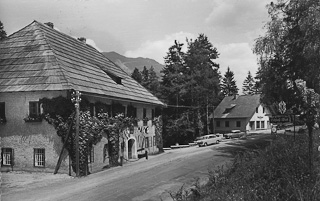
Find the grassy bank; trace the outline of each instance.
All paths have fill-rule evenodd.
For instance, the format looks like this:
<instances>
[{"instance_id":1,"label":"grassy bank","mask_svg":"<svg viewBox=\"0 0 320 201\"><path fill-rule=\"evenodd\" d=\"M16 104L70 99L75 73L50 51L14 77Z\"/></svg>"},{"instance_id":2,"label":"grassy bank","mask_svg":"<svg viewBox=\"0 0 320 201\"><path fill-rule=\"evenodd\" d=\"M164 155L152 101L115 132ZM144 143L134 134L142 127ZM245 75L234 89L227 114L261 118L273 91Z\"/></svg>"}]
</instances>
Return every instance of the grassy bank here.
<instances>
[{"instance_id":1,"label":"grassy bank","mask_svg":"<svg viewBox=\"0 0 320 201\"><path fill-rule=\"evenodd\" d=\"M302 201L316 201L320 199L320 166L319 153L316 148L320 145L319 136L319 130L314 133L315 144L314 159L314 171L310 173L308 165L308 139L306 135L297 135L295 141L293 136L281 135L271 141L258 142L259 147L254 141L249 141L242 151L237 151L232 164L228 167L221 167L217 170L210 172L210 176L208 184L204 186L197 185L190 191L185 191L183 188L178 192L171 195L176 200L201 200L205 201L210 200L235 201L244 200L253 201L257 200L284 201L288 200L293 201L297 200Z\"/></svg>"}]
</instances>

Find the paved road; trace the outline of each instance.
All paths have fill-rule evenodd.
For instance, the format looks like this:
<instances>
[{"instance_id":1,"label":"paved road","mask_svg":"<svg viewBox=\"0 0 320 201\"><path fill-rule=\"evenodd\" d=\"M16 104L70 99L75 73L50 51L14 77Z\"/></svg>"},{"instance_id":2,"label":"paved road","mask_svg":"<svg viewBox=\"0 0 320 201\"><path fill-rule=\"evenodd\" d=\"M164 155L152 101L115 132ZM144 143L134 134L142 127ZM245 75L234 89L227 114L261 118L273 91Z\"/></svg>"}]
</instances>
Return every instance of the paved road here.
<instances>
[{"instance_id":1,"label":"paved road","mask_svg":"<svg viewBox=\"0 0 320 201\"><path fill-rule=\"evenodd\" d=\"M175 150L166 151L165 153L154 156L149 156L149 160L144 159L134 162L129 162L122 167L118 167L110 169L81 178L70 179L63 182L55 183L46 186L14 192L2 195L2 201L16 200L39 201L59 201L63 200L68 201L87 201L91 200L124 201L163 200L171 200L168 192L178 190L183 184L190 187L198 177L202 181L206 181L208 174L208 170L224 164L232 159L228 153L221 152L221 148L228 146L236 146L231 145L227 142L223 142L218 145L203 147L192 147Z\"/></svg>"}]
</instances>

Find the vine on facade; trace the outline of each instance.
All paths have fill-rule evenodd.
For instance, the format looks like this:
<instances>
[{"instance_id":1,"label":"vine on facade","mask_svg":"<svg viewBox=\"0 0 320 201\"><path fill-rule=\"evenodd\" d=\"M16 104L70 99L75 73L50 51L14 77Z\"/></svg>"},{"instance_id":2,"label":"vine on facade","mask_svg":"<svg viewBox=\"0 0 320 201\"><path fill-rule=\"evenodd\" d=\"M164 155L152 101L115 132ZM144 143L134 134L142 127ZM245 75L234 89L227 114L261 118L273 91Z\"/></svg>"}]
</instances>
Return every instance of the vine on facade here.
<instances>
[{"instance_id":1,"label":"vine on facade","mask_svg":"<svg viewBox=\"0 0 320 201\"><path fill-rule=\"evenodd\" d=\"M126 117L122 114L119 114L113 117L109 115L111 106L100 102L95 105L98 112L97 116L92 115L90 103L83 97L80 105L79 126L79 139L80 177L89 174L88 161L88 156L93 146L102 140L103 135L108 139L109 155L109 162L110 166L115 166L120 165L119 160L119 153L123 155L123 149L120 149L120 145L124 140L124 130L133 126L133 124L136 120L134 118ZM64 97L60 96L52 99L45 98L38 100L42 105L45 118L44 119L50 124L52 124L57 131L57 135L61 137L63 143L65 142L68 134L69 127L71 126L70 130L71 134L67 140L66 147L72 162L72 168L75 173L76 169L75 130L74 106L70 100ZM118 104L115 108L120 108Z\"/></svg>"}]
</instances>

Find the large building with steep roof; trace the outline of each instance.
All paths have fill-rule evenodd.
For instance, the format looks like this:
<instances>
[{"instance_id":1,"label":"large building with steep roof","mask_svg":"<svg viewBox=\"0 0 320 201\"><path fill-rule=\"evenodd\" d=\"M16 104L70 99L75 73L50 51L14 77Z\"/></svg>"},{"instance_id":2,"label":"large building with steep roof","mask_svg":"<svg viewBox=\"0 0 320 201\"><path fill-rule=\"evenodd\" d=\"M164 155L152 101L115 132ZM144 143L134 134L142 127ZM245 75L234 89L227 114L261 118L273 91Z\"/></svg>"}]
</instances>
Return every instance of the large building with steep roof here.
<instances>
[{"instance_id":1,"label":"large building with steep roof","mask_svg":"<svg viewBox=\"0 0 320 201\"><path fill-rule=\"evenodd\" d=\"M224 98L214 111L214 115L215 129L216 132L221 132L225 133L234 130L248 131L266 129L270 128L269 115L268 117L269 112L267 107L263 106L260 102L260 94L253 95L245 95L237 96L239 95L232 96L228 96Z\"/></svg>"},{"instance_id":2,"label":"large building with steep roof","mask_svg":"<svg viewBox=\"0 0 320 201\"><path fill-rule=\"evenodd\" d=\"M139 119L149 119L149 121L139 121L133 132L127 135L123 145L125 159L137 158L139 150L146 150L150 153L155 153L159 151L157 145L154 126L151 120L154 116L156 107L165 106L162 102L101 53L85 42L85 38L76 39L56 30L52 23L41 23L33 20L33 22L0 42L0 121L2 169L51 171L56 165L62 145L61 140L52 126L45 121L41 121L37 118L29 118L33 115L41 115L42 109L38 101L42 98L52 98L60 96L70 97L70 91L80 91L85 99L89 101L93 108L95 103L100 102L111 106L115 104L122 106L125 115L129 107L134 110L133 114ZM108 155L106 147L108 142L105 138L94 147L94 161L90 167L100 167L106 165ZM62 168L67 169L68 163L66 156L62 164Z\"/></svg>"}]
</instances>

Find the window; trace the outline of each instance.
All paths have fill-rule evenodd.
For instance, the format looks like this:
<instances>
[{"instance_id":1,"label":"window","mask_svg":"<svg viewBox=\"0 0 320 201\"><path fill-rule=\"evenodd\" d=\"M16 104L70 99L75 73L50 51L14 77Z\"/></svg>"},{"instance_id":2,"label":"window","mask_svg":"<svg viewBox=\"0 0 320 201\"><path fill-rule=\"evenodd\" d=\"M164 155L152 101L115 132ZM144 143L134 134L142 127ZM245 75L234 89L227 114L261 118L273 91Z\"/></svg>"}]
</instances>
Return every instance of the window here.
<instances>
[{"instance_id":1,"label":"window","mask_svg":"<svg viewBox=\"0 0 320 201\"><path fill-rule=\"evenodd\" d=\"M263 106L263 113L265 113L265 108Z\"/></svg>"},{"instance_id":2,"label":"window","mask_svg":"<svg viewBox=\"0 0 320 201\"><path fill-rule=\"evenodd\" d=\"M37 167L45 167L45 149L41 148L35 148L34 151L34 166Z\"/></svg>"},{"instance_id":3,"label":"window","mask_svg":"<svg viewBox=\"0 0 320 201\"><path fill-rule=\"evenodd\" d=\"M149 146L149 137L145 137L145 148L148 148Z\"/></svg>"},{"instance_id":4,"label":"window","mask_svg":"<svg viewBox=\"0 0 320 201\"><path fill-rule=\"evenodd\" d=\"M216 127L220 127L220 121L216 121Z\"/></svg>"},{"instance_id":5,"label":"window","mask_svg":"<svg viewBox=\"0 0 320 201\"><path fill-rule=\"evenodd\" d=\"M147 117L146 112L147 114L147 109L145 108L143 108L143 119L144 119Z\"/></svg>"},{"instance_id":6,"label":"window","mask_svg":"<svg viewBox=\"0 0 320 201\"><path fill-rule=\"evenodd\" d=\"M0 124L6 122L5 107L5 102L0 102Z\"/></svg>"},{"instance_id":7,"label":"window","mask_svg":"<svg viewBox=\"0 0 320 201\"><path fill-rule=\"evenodd\" d=\"M143 126L147 126L147 121L148 123L147 117L146 113L147 115L147 109L145 108L143 108Z\"/></svg>"},{"instance_id":8,"label":"window","mask_svg":"<svg viewBox=\"0 0 320 201\"><path fill-rule=\"evenodd\" d=\"M90 113L91 117L96 116L95 106L94 103L89 103L90 111Z\"/></svg>"},{"instance_id":9,"label":"window","mask_svg":"<svg viewBox=\"0 0 320 201\"><path fill-rule=\"evenodd\" d=\"M258 113L258 106L256 109L256 113Z\"/></svg>"},{"instance_id":10,"label":"window","mask_svg":"<svg viewBox=\"0 0 320 201\"><path fill-rule=\"evenodd\" d=\"M125 112L125 106L121 105L123 104L117 103L112 103L111 108L112 112L112 116L115 117L116 115L123 114L124 116Z\"/></svg>"},{"instance_id":11,"label":"window","mask_svg":"<svg viewBox=\"0 0 320 201\"><path fill-rule=\"evenodd\" d=\"M225 127L229 127L229 121L225 121Z\"/></svg>"},{"instance_id":12,"label":"window","mask_svg":"<svg viewBox=\"0 0 320 201\"><path fill-rule=\"evenodd\" d=\"M156 110L152 109L152 121L155 117L155 111Z\"/></svg>"},{"instance_id":13,"label":"window","mask_svg":"<svg viewBox=\"0 0 320 201\"><path fill-rule=\"evenodd\" d=\"M13 164L13 149L11 148L2 148L1 151L2 160L2 164L0 165L5 166L12 166Z\"/></svg>"},{"instance_id":14,"label":"window","mask_svg":"<svg viewBox=\"0 0 320 201\"><path fill-rule=\"evenodd\" d=\"M91 164L89 163L94 163L94 147L90 148L92 149L89 148L88 155L88 163Z\"/></svg>"},{"instance_id":15,"label":"window","mask_svg":"<svg viewBox=\"0 0 320 201\"><path fill-rule=\"evenodd\" d=\"M241 121L237 121L236 124L237 127L241 127Z\"/></svg>"},{"instance_id":16,"label":"window","mask_svg":"<svg viewBox=\"0 0 320 201\"><path fill-rule=\"evenodd\" d=\"M261 128L264 129L265 127L265 122L263 121L261 121Z\"/></svg>"},{"instance_id":17,"label":"window","mask_svg":"<svg viewBox=\"0 0 320 201\"><path fill-rule=\"evenodd\" d=\"M133 107L135 106L129 105L127 107L127 117L129 117L136 118L137 116L137 108Z\"/></svg>"},{"instance_id":18,"label":"window","mask_svg":"<svg viewBox=\"0 0 320 201\"><path fill-rule=\"evenodd\" d=\"M256 121L256 128L259 129L260 127L260 121Z\"/></svg>"},{"instance_id":19,"label":"window","mask_svg":"<svg viewBox=\"0 0 320 201\"><path fill-rule=\"evenodd\" d=\"M40 106L39 102L29 102L29 117L34 118L41 116L40 115Z\"/></svg>"},{"instance_id":20,"label":"window","mask_svg":"<svg viewBox=\"0 0 320 201\"><path fill-rule=\"evenodd\" d=\"M153 139L153 146L156 146L156 136L154 136Z\"/></svg>"}]
</instances>

